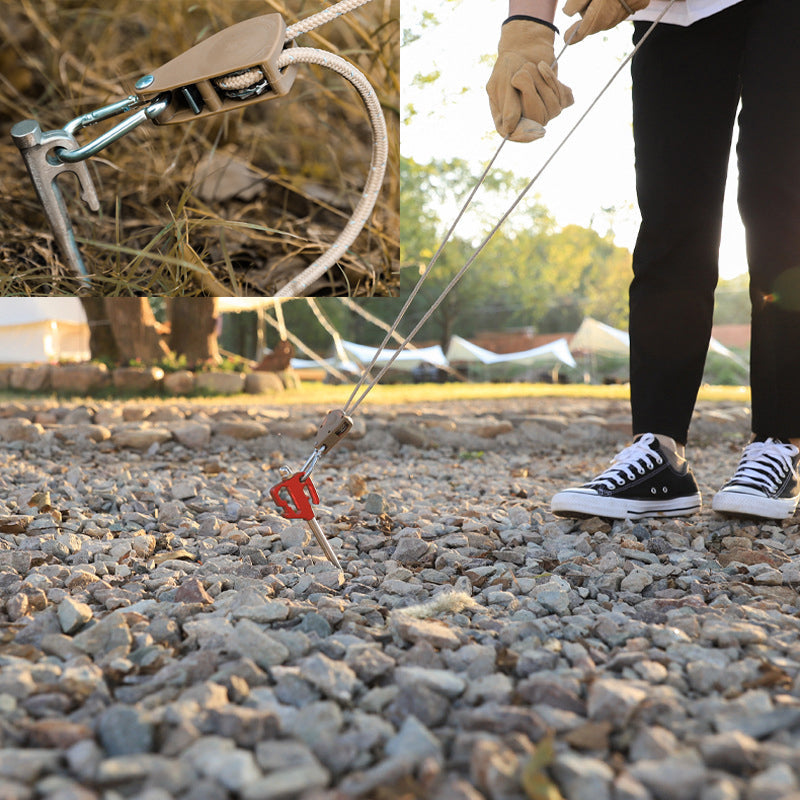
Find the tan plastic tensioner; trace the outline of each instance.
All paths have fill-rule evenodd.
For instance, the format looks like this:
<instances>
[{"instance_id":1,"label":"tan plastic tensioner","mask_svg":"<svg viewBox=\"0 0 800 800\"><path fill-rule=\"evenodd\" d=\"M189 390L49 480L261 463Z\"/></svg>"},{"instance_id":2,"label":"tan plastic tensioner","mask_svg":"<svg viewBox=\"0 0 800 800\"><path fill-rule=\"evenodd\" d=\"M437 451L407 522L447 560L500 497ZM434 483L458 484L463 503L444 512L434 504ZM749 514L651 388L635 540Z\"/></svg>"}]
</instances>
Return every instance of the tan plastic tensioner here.
<instances>
[{"instance_id":1,"label":"tan plastic tensioner","mask_svg":"<svg viewBox=\"0 0 800 800\"><path fill-rule=\"evenodd\" d=\"M279 70L275 63L285 47L285 22L280 14L274 13L249 19L218 32L137 81L136 87L139 97L146 101L168 92L172 94L168 107L153 120L157 124L177 124L220 113L287 94L296 78L297 67L293 65ZM222 86L237 76L252 83L244 88L229 89Z\"/></svg>"}]
</instances>

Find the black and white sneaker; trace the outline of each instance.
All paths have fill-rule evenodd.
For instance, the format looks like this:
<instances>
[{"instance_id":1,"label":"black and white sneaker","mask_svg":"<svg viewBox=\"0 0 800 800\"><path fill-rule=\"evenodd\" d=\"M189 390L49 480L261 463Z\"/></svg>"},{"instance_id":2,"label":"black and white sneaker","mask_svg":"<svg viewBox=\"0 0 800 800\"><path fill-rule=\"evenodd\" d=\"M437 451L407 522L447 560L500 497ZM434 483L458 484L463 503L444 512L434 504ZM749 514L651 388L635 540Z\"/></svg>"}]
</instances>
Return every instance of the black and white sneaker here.
<instances>
[{"instance_id":1,"label":"black and white sneaker","mask_svg":"<svg viewBox=\"0 0 800 800\"><path fill-rule=\"evenodd\" d=\"M795 513L800 497L800 481L798 477L798 448L791 443L768 437L765 441L755 441L746 446L733 476L715 495L712 502L712 509L720 513L741 515L772 519L787 519Z\"/></svg>"},{"instance_id":2,"label":"black and white sneaker","mask_svg":"<svg viewBox=\"0 0 800 800\"><path fill-rule=\"evenodd\" d=\"M551 499L551 510L558 515L588 515L618 519L634 519L653 516L667 517L689 515L699 510L702 504L699 490L693 475L686 462L679 469L673 466L658 439L651 432L640 436L634 443L617 454L612 461L612 466L584 486L562 490Z\"/></svg>"}]
</instances>

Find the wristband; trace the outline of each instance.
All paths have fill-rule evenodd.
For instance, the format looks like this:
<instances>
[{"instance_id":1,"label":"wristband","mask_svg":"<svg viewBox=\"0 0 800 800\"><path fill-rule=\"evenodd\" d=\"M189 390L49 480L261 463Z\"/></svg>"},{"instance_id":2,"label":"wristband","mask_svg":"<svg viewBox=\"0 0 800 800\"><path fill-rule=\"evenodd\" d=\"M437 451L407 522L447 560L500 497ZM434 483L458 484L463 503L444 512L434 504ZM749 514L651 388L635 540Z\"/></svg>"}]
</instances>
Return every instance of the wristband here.
<instances>
[{"instance_id":1,"label":"wristband","mask_svg":"<svg viewBox=\"0 0 800 800\"><path fill-rule=\"evenodd\" d=\"M559 29L552 23L540 18L526 15L511 15L501 24L504 25L508 22L518 20L525 20L535 22L551 29L557 34L559 34Z\"/></svg>"}]
</instances>

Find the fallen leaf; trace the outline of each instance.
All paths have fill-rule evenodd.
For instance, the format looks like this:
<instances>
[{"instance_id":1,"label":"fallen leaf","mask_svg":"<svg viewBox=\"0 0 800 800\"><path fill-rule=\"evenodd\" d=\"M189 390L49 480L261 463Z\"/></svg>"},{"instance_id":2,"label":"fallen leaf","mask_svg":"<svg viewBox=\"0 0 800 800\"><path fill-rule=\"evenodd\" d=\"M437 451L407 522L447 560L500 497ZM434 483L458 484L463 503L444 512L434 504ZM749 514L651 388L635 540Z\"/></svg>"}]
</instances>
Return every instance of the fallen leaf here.
<instances>
[{"instance_id":1,"label":"fallen leaf","mask_svg":"<svg viewBox=\"0 0 800 800\"><path fill-rule=\"evenodd\" d=\"M184 549L178 549L178 550L162 552L156 554L152 557L152 561L157 565L169 560L184 559L192 561L196 561L196 557L186 550Z\"/></svg>"}]
</instances>

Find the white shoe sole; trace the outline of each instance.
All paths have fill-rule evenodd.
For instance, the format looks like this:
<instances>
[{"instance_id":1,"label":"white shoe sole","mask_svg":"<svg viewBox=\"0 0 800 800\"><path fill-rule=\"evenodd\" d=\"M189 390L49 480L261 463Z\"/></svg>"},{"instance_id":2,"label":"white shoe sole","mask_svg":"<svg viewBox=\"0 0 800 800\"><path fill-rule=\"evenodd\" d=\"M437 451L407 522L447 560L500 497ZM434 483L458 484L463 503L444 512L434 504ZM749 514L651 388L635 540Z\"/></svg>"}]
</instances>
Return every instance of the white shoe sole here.
<instances>
[{"instance_id":1,"label":"white shoe sole","mask_svg":"<svg viewBox=\"0 0 800 800\"><path fill-rule=\"evenodd\" d=\"M793 516L798 504L798 498L769 498L762 495L755 495L734 491L719 491L712 499L712 510L724 514L749 516L767 519L783 520Z\"/></svg>"},{"instance_id":2,"label":"white shoe sole","mask_svg":"<svg viewBox=\"0 0 800 800\"><path fill-rule=\"evenodd\" d=\"M590 490L563 490L551 499L551 511L558 515L586 515L617 519L639 519L649 517L664 517L687 516L699 511L703 505L700 493L661 501L639 501L600 495Z\"/></svg>"}]
</instances>

